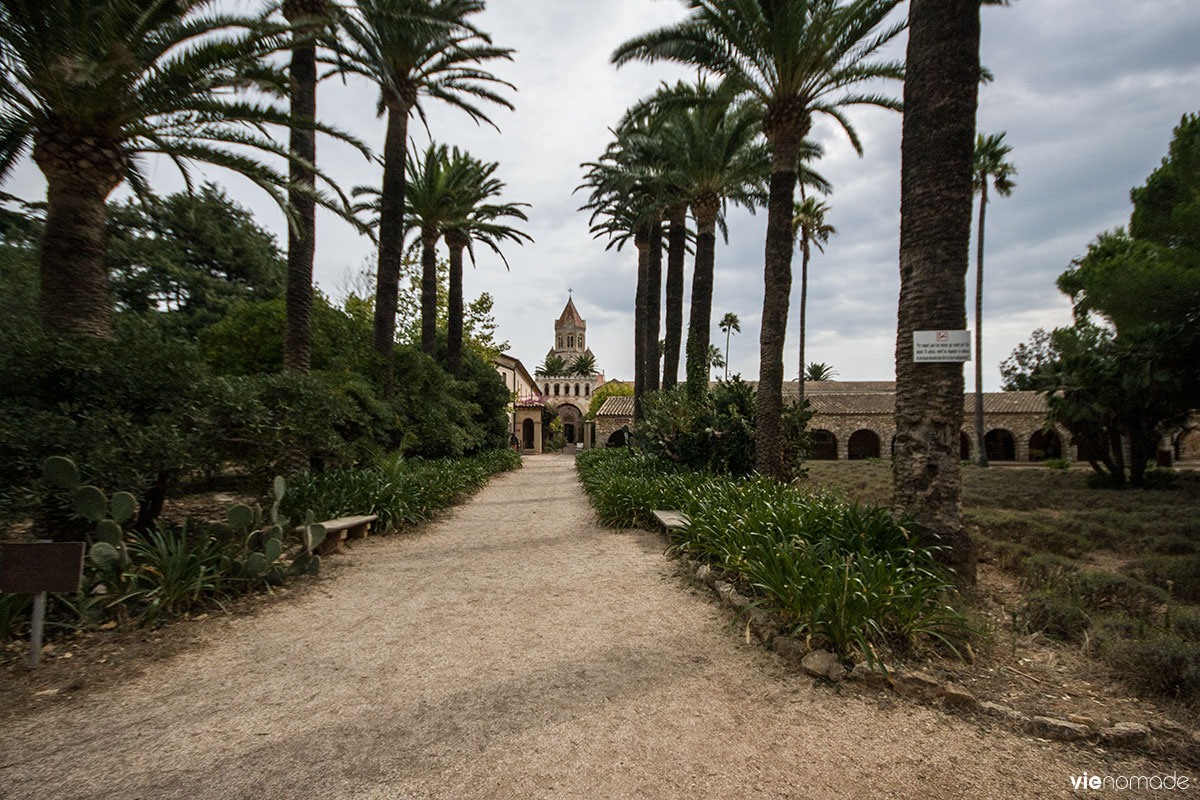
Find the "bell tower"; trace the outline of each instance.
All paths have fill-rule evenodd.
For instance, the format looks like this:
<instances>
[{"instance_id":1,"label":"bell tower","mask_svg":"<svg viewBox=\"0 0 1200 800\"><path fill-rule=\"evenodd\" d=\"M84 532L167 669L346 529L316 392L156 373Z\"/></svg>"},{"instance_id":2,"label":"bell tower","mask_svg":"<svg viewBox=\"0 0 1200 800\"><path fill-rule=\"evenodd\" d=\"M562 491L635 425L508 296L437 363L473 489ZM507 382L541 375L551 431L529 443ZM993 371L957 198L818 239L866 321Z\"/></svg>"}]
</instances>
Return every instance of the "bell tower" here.
<instances>
[{"instance_id":1,"label":"bell tower","mask_svg":"<svg viewBox=\"0 0 1200 800\"><path fill-rule=\"evenodd\" d=\"M580 315L574 304L573 299L569 298L563 312L555 323L555 343L552 352L569 363L575 358L588 352L585 339L586 335L586 322Z\"/></svg>"}]
</instances>

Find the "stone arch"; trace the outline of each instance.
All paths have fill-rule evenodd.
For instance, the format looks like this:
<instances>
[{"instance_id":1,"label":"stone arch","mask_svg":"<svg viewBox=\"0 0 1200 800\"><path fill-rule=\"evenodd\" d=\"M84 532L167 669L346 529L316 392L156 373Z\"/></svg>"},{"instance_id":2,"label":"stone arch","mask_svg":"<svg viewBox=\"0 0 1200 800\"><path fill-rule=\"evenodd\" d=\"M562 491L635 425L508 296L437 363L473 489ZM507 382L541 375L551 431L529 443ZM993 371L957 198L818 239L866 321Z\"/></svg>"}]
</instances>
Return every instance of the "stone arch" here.
<instances>
[{"instance_id":1,"label":"stone arch","mask_svg":"<svg viewBox=\"0 0 1200 800\"><path fill-rule=\"evenodd\" d=\"M550 394L550 384L548 383L544 385L544 390L543 394L547 396L551 395Z\"/></svg>"},{"instance_id":2,"label":"stone arch","mask_svg":"<svg viewBox=\"0 0 1200 800\"><path fill-rule=\"evenodd\" d=\"M559 397L560 393L560 384L556 383L555 385L554 383L554 395Z\"/></svg>"},{"instance_id":3,"label":"stone arch","mask_svg":"<svg viewBox=\"0 0 1200 800\"><path fill-rule=\"evenodd\" d=\"M581 389L580 384L576 383L574 386L574 395L576 396L580 396L580 393Z\"/></svg>"},{"instance_id":4,"label":"stone arch","mask_svg":"<svg viewBox=\"0 0 1200 800\"><path fill-rule=\"evenodd\" d=\"M810 459L815 460L837 460L837 438L833 432L823 429L813 430L811 437L811 444Z\"/></svg>"},{"instance_id":5,"label":"stone arch","mask_svg":"<svg viewBox=\"0 0 1200 800\"><path fill-rule=\"evenodd\" d=\"M584 396L586 397L590 397L590 385L585 383L584 388Z\"/></svg>"},{"instance_id":6,"label":"stone arch","mask_svg":"<svg viewBox=\"0 0 1200 800\"><path fill-rule=\"evenodd\" d=\"M848 450L847 455L848 460L862 460L880 457L881 445L879 437L875 432L868 429L860 429L850 435L847 446Z\"/></svg>"},{"instance_id":7,"label":"stone arch","mask_svg":"<svg viewBox=\"0 0 1200 800\"><path fill-rule=\"evenodd\" d=\"M1175 447L1175 456L1176 460L1180 460L1191 461L1200 460L1200 429L1193 429L1184 432L1177 437Z\"/></svg>"},{"instance_id":8,"label":"stone arch","mask_svg":"<svg viewBox=\"0 0 1200 800\"><path fill-rule=\"evenodd\" d=\"M991 429L985 436L984 444L989 462L1016 461L1016 445L1015 438L1009 430L1001 428Z\"/></svg>"},{"instance_id":9,"label":"stone arch","mask_svg":"<svg viewBox=\"0 0 1200 800\"><path fill-rule=\"evenodd\" d=\"M558 415L563 427L564 438L567 444L574 444L582 439L582 412L577 407L570 403L564 403L557 408Z\"/></svg>"},{"instance_id":10,"label":"stone arch","mask_svg":"<svg viewBox=\"0 0 1200 800\"><path fill-rule=\"evenodd\" d=\"M535 433L535 428L533 419L527 418L522 422L522 429L523 449L529 450L533 450L535 447L534 437Z\"/></svg>"},{"instance_id":11,"label":"stone arch","mask_svg":"<svg viewBox=\"0 0 1200 800\"><path fill-rule=\"evenodd\" d=\"M1056 431L1051 430L1040 430L1033 433L1029 440L1029 461L1040 461L1048 459L1061 459L1063 455L1063 447L1061 439Z\"/></svg>"},{"instance_id":12,"label":"stone arch","mask_svg":"<svg viewBox=\"0 0 1200 800\"><path fill-rule=\"evenodd\" d=\"M621 428L613 432L609 437L606 443L606 446L611 447L624 447L627 443L625 428Z\"/></svg>"}]
</instances>

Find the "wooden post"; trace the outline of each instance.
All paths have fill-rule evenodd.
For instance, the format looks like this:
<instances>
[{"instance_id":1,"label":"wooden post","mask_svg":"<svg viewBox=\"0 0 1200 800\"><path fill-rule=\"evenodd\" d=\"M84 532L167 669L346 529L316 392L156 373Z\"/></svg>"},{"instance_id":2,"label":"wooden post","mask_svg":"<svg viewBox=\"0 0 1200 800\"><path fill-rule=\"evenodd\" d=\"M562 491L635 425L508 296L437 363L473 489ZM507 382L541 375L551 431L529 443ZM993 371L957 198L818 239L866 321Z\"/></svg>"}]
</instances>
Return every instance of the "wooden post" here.
<instances>
[{"instance_id":1,"label":"wooden post","mask_svg":"<svg viewBox=\"0 0 1200 800\"><path fill-rule=\"evenodd\" d=\"M31 670L39 666L47 599L47 591L34 594L31 625L30 646L28 657L28 665Z\"/></svg>"}]
</instances>

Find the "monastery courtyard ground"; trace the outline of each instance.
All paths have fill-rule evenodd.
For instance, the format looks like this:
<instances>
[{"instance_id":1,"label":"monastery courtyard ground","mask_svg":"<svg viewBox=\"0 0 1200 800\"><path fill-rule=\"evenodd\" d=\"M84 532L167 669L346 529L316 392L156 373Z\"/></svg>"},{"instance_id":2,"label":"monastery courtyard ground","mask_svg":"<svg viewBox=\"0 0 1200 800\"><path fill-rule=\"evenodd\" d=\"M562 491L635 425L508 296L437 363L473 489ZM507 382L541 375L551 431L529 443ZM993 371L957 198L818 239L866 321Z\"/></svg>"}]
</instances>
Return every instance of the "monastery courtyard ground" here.
<instances>
[{"instance_id":1,"label":"monastery courtyard ground","mask_svg":"<svg viewBox=\"0 0 1200 800\"><path fill-rule=\"evenodd\" d=\"M123 680L40 701L32 712L5 710L0 758L0 797L4 800L215 798L378 798L1070 798L1069 775L1115 772L1084 749L991 731L943 712L853 689L817 686L759 647L743 643L727 612L679 577L659 535L598 528L575 478L571 456L528 457L524 469L500 476L473 500L415 533L358 543L327 580L249 615L214 618L169 629L201 629L204 641Z\"/></svg>"}]
</instances>

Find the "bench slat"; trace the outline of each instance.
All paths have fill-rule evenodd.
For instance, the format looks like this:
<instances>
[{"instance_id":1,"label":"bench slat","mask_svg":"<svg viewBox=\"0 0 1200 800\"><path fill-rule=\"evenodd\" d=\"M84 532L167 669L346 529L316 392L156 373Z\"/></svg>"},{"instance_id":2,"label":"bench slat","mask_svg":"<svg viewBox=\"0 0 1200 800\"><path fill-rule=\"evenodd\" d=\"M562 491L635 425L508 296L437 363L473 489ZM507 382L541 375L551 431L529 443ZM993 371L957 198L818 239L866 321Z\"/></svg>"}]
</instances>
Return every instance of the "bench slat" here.
<instances>
[{"instance_id":1,"label":"bench slat","mask_svg":"<svg viewBox=\"0 0 1200 800\"><path fill-rule=\"evenodd\" d=\"M691 522L685 513L675 510L656 510L652 512L654 517L659 524L668 531L677 530L687 527Z\"/></svg>"}]
</instances>

